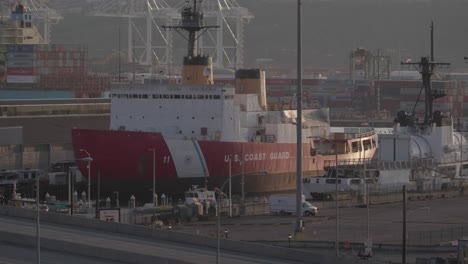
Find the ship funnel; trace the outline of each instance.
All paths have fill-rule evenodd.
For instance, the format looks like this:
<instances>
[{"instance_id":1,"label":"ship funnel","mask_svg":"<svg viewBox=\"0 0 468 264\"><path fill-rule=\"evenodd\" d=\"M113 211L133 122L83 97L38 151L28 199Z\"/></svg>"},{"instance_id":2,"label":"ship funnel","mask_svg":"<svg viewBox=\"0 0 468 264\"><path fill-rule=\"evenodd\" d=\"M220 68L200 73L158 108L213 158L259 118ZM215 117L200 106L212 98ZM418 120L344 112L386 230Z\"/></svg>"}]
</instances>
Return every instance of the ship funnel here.
<instances>
[{"instance_id":1,"label":"ship funnel","mask_svg":"<svg viewBox=\"0 0 468 264\"><path fill-rule=\"evenodd\" d=\"M208 56L202 56L198 55L196 56L184 57L184 61L182 71L182 84L195 85L209 85L213 84L212 58Z\"/></svg>"},{"instance_id":2,"label":"ship funnel","mask_svg":"<svg viewBox=\"0 0 468 264\"><path fill-rule=\"evenodd\" d=\"M258 100L260 107L264 110L266 110L267 103L266 96L266 88L265 75L265 71L258 69L238 69L235 74L235 88L236 94L258 94Z\"/></svg>"}]
</instances>

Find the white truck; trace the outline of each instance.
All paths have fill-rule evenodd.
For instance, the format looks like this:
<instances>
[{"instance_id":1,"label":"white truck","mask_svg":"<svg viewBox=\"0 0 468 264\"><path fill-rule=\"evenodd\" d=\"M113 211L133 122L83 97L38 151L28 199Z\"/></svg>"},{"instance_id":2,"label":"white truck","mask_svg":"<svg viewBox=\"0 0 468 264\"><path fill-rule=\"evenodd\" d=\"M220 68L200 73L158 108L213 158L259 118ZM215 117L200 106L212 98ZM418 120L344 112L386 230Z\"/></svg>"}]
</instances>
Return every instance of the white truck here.
<instances>
[{"instance_id":1,"label":"white truck","mask_svg":"<svg viewBox=\"0 0 468 264\"><path fill-rule=\"evenodd\" d=\"M296 214L296 194L274 194L270 196L270 212L277 215ZM313 206L305 200L305 196L302 194L302 214L306 216L317 215L317 207Z\"/></svg>"}]
</instances>

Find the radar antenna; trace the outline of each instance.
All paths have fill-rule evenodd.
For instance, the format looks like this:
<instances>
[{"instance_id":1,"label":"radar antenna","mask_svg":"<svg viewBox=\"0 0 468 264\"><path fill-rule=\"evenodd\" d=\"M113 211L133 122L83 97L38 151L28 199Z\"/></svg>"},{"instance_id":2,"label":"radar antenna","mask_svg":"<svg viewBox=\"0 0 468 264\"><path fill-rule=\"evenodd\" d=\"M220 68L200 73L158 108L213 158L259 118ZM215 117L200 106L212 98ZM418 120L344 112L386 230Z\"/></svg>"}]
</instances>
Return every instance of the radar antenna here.
<instances>
[{"instance_id":1,"label":"radar antenna","mask_svg":"<svg viewBox=\"0 0 468 264\"><path fill-rule=\"evenodd\" d=\"M433 115L433 100L442 97L446 96L445 92L441 90L431 90L431 77L434 71L437 66L449 66L451 63L442 63L434 62L433 37L433 31L434 29L433 22L431 22L431 55L430 60L426 57L421 57L421 61L412 63L410 62L401 62L401 65L413 65L417 67L422 76L422 85L421 89L424 89L425 95L425 104L424 121L424 125L428 126L431 123Z\"/></svg>"},{"instance_id":2,"label":"radar antenna","mask_svg":"<svg viewBox=\"0 0 468 264\"><path fill-rule=\"evenodd\" d=\"M198 55L197 46L197 42L198 38L210 28L219 28L219 26L204 26L203 13L199 12L197 5L197 0L193 0L193 6L189 6L184 8L181 13L182 17L181 25L177 26L161 26L165 29L174 30L178 33L188 41L188 50L187 57L190 58L196 57ZM188 31L188 37L184 36L181 31Z\"/></svg>"}]
</instances>

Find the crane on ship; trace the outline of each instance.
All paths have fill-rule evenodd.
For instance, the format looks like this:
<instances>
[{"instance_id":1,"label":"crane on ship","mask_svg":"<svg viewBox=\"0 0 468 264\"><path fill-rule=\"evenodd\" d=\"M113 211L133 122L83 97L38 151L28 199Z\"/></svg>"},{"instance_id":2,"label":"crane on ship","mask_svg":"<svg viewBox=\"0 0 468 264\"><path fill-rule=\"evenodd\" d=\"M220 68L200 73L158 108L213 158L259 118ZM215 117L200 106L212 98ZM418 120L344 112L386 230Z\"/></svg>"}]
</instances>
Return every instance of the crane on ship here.
<instances>
[{"instance_id":1,"label":"crane on ship","mask_svg":"<svg viewBox=\"0 0 468 264\"><path fill-rule=\"evenodd\" d=\"M91 16L108 17L116 17L127 20L127 62L166 67L169 71L175 54L176 54L173 41L173 32L162 30L160 25L180 25L181 19L180 12L187 1L179 1L171 6L167 0L97 0L88 2L88 6L84 8L84 13ZM198 39L198 48L213 57L215 66L220 67L242 67L244 63L244 25L254 17L247 9L242 7L234 0L227 1L213 0L199 1L206 21L214 20L213 24L220 25L220 31L209 33ZM146 19L145 27L142 31L140 20ZM155 37L152 32L156 32Z\"/></svg>"},{"instance_id":2,"label":"crane on ship","mask_svg":"<svg viewBox=\"0 0 468 264\"><path fill-rule=\"evenodd\" d=\"M9 18L9 13L15 6L19 4L23 5L25 9L33 14L36 20L38 20L41 25L42 23L42 36L45 42L46 43L50 43L52 32L51 27L59 22L63 18L56 10L49 8L47 4L47 0L4 0L0 2L0 7L2 14L2 20Z\"/></svg>"}]
</instances>

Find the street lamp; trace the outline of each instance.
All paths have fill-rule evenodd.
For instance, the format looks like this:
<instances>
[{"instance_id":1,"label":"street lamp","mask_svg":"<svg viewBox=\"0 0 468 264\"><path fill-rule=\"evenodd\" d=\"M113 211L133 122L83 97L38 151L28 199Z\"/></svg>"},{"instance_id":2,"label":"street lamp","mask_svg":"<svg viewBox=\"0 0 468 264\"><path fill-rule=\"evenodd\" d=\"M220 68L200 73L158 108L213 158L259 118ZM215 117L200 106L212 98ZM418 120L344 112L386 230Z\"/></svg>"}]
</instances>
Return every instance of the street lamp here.
<instances>
[{"instance_id":1,"label":"street lamp","mask_svg":"<svg viewBox=\"0 0 468 264\"><path fill-rule=\"evenodd\" d=\"M152 173L153 181L152 193L153 203L153 208L155 211L156 204L156 200L155 183L155 168L156 154L156 150L157 149L153 148L148 150L153 153L153 175Z\"/></svg>"},{"instance_id":2,"label":"street lamp","mask_svg":"<svg viewBox=\"0 0 468 264\"><path fill-rule=\"evenodd\" d=\"M229 217L232 217L232 166L231 159L232 161L232 157L230 154L229 159Z\"/></svg>"},{"instance_id":3,"label":"street lamp","mask_svg":"<svg viewBox=\"0 0 468 264\"><path fill-rule=\"evenodd\" d=\"M335 244L336 256L340 255L339 254L339 231L338 227L339 223L338 212L338 150L336 142L333 141L329 139L321 137L307 137L310 138L316 138L320 140L324 140L330 143L334 146L335 156L335 194L336 198L335 199L335 205L336 213L335 211L336 221L335 231L336 233Z\"/></svg>"},{"instance_id":4,"label":"street lamp","mask_svg":"<svg viewBox=\"0 0 468 264\"><path fill-rule=\"evenodd\" d=\"M229 229L225 228L227 229L224 230L225 236L226 241L228 238Z\"/></svg>"},{"instance_id":5,"label":"street lamp","mask_svg":"<svg viewBox=\"0 0 468 264\"><path fill-rule=\"evenodd\" d=\"M290 242L292 238L292 236L290 232L288 235L288 248L290 248Z\"/></svg>"},{"instance_id":6,"label":"street lamp","mask_svg":"<svg viewBox=\"0 0 468 264\"><path fill-rule=\"evenodd\" d=\"M231 181L232 177L236 177L244 175L245 174L237 174L232 176L225 180L219 189L219 201L217 201L217 245L216 264L220 264L220 213L222 198L222 193L224 188L227 183ZM261 170L263 171L256 172L256 173L261 174L266 174L270 172L266 170ZM251 174L255 174L255 173L251 173Z\"/></svg>"},{"instance_id":7,"label":"street lamp","mask_svg":"<svg viewBox=\"0 0 468 264\"><path fill-rule=\"evenodd\" d=\"M72 178L73 178L73 183L74 183L74 177L73 177L72 176L72 170L74 174L76 170L76 167L70 166L68 169L68 194L69 210L69 215L73 215L73 199L72 201L73 196L72 194L74 190L72 188Z\"/></svg>"},{"instance_id":8,"label":"street lamp","mask_svg":"<svg viewBox=\"0 0 468 264\"><path fill-rule=\"evenodd\" d=\"M39 260L41 259L40 254L40 208L39 210L40 204L39 199L40 195L39 192L40 180L39 182L40 175L38 174L36 174L36 183L37 187L36 194L36 212L37 220L36 225L37 245L37 253L36 251L37 257L37 263L40 264L41 261Z\"/></svg>"},{"instance_id":9,"label":"street lamp","mask_svg":"<svg viewBox=\"0 0 468 264\"><path fill-rule=\"evenodd\" d=\"M85 161L89 162L88 163L88 198L88 207L91 208L91 204L90 200L91 194L90 190L91 184L91 161L93 161L89 152L84 149L80 149L80 151L84 152L89 156L80 160Z\"/></svg>"}]
</instances>

